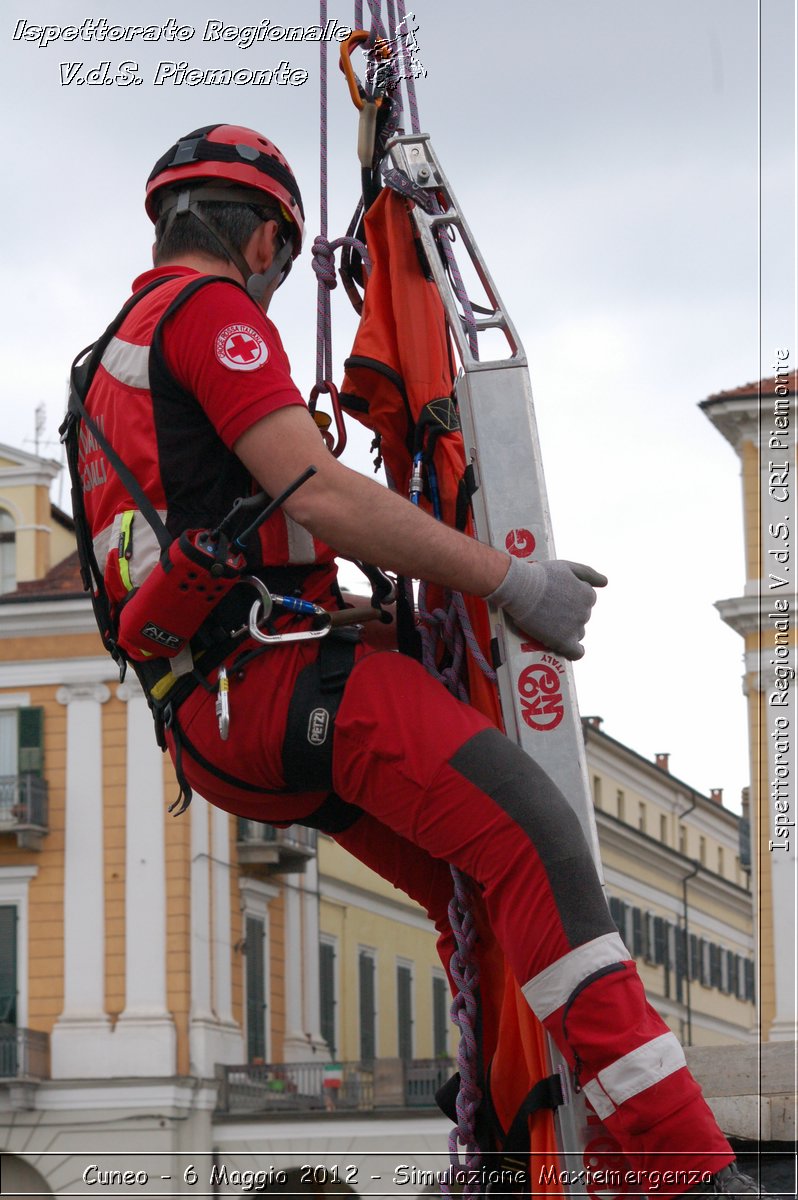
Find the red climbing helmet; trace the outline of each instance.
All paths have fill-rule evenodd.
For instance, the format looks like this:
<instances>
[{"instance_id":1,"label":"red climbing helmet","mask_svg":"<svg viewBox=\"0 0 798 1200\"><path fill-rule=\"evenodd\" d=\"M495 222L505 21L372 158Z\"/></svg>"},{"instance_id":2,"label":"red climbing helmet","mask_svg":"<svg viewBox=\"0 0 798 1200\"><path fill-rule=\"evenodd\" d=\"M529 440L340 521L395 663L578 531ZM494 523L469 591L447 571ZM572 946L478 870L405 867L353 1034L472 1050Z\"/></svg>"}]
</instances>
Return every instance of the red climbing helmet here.
<instances>
[{"instance_id":1,"label":"red climbing helmet","mask_svg":"<svg viewBox=\"0 0 798 1200\"><path fill-rule=\"evenodd\" d=\"M198 129L180 139L155 165L147 181L145 207L153 223L158 217L157 197L164 188L194 180L223 181L240 185L265 193L278 201L285 217L292 227L292 257L296 259L301 249L304 225L304 212L300 192L290 165L276 146L256 131L241 126L218 124Z\"/></svg>"}]
</instances>

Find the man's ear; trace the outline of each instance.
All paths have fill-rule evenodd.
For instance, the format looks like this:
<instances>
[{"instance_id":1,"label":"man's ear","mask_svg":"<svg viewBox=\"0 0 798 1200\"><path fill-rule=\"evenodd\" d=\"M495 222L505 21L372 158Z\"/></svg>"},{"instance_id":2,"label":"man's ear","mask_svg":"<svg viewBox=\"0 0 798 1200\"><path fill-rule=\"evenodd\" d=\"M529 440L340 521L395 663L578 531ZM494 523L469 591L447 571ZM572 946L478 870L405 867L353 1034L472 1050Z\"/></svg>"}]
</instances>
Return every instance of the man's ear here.
<instances>
[{"instance_id":1,"label":"man's ear","mask_svg":"<svg viewBox=\"0 0 798 1200\"><path fill-rule=\"evenodd\" d=\"M278 248L278 225L276 220L270 219L258 227L253 236L253 245L257 258L257 270L261 271L267 268L271 263Z\"/></svg>"}]
</instances>

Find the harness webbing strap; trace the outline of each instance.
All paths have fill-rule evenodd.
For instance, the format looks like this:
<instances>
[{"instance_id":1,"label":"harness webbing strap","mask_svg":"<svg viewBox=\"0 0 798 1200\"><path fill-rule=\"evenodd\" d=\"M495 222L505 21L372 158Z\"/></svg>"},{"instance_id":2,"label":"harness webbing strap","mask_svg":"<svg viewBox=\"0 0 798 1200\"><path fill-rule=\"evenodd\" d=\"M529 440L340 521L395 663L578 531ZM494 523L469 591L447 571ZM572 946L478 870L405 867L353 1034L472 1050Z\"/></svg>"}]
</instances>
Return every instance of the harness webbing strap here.
<instances>
[{"instance_id":1,"label":"harness webbing strap","mask_svg":"<svg viewBox=\"0 0 798 1200\"><path fill-rule=\"evenodd\" d=\"M301 671L296 680L289 707L282 753L283 774L287 791L330 791L332 784L333 726L347 680L354 664L357 634L352 631L339 630L332 633L321 642L318 657Z\"/></svg>"}]
</instances>

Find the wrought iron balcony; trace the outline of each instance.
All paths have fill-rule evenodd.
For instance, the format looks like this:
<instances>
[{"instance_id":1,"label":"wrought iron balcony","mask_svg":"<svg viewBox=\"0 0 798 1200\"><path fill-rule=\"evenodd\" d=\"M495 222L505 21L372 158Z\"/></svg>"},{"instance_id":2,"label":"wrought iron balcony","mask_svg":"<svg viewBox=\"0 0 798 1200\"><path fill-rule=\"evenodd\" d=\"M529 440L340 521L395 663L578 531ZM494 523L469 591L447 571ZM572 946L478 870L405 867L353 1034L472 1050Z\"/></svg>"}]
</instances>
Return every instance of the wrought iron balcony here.
<instances>
[{"instance_id":1,"label":"wrought iron balcony","mask_svg":"<svg viewBox=\"0 0 798 1200\"><path fill-rule=\"evenodd\" d=\"M217 1065L218 1091L217 1112L228 1114L325 1111L330 1112L365 1111L402 1108L435 1109L435 1093L455 1071L456 1065L449 1059L402 1060L398 1059L382 1059L367 1063L353 1062L335 1063L313 1062L279 1064Z\"/></svg>"},{"instance_id":2,"label":"wrought iron balcony","mask_svg":"<svg viewBox=\"0 0 798 1200\"><path fill-rule=\"evenodd\" d=\"M317 845L317 830L297 825L281 828L255 821L239 818L237 831L238 862L243 865L260 864L269 868L270 873L303 872L308 860L315 856Z\"/></svg>"},{"instance_id":3,"label":"wrought iron balcony","mask_svg":"<svg viewBox=\"0 0 798 1200\"><path fill-rule=\"evenodd\" d=\"M38 1081L49 1077L49 1035L43 1032L26 1029L7 1024L0 1024L0 1080Z\"/></svg>"},{"instance_id":4,"label":"wrought iron balcony","mask_svg":"<svg viewBox=\"0 0 798 1200\"><path fill-rule=\"evenodd\" d=\"M0 776L0 833L15 833L20 846L30 849L39 849L42 837L48 832L48 788L47 781L34 774L25 773L15 776Z\"/></svg>"}]
</instances>

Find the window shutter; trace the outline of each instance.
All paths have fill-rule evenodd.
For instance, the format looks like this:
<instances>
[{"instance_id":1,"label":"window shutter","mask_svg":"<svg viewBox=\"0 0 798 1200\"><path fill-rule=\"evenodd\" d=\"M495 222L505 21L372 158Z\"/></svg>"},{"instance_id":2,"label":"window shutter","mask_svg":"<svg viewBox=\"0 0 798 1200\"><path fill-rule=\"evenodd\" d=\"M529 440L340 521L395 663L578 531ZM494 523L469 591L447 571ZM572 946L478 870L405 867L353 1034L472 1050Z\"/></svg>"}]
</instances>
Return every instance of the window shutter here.
<instances>
[{"instance_id":1,"label":"window shutter","mask_svg":"<svg viewBox=\"0 0 798 1200\"><path fill-rule=\"evenodd\" d=\"M0 1024L17 1025L17 905L2 905L0 909Z\"/></svg>"},{"instance_id":2,"label":"window shutter","mask_svg":"<svg viewBox=\"0 0 798 1200\"><path fill-rule=\"evenodd\" d=\"M412 972L409 966L397 965L397 1035L398 1057L404 1060L410 1060L412 1056Z\"/></svg>"},{"instance_id":3,"label":"window shutter","mask_svg":"<svg viewBox=\"0 0 798 1200\"><path fill-rule=\"evenodd\" d=\"M320 1031L329 1048L332 1058L336 1057L335 1030L336 1001L335 994L335 948L333 944L326 942L321 942L319 947L320 963L319 979L320 983Z\"/></svg>"},{"instance_id":4,"label":"window shutter","mask_svg":"<svg viewBox=\"0 0 798 1200\"><path fill-rule=\"evenodd\" d=\"M674 952L676 987L676 996L677 1002L682 1002L684 993L684 981L687 975L687 939L685 930L675 925L674 930Z\"/></svg>"},{"instance_id":5,"label":"window shutter","mask_svg":"<svg viewBox=\"0 0 798 1200\"><path fill-rule=\"evenodd\" d=\"M699 944L700 980L701 984L708 987L711 986L711 973L709 964L710 952L710 948L705 938L699 938Z\"/></svg>"},{"instance_id":6,"label":"window shutter","mask_svg":"<svg viewBox=\"0 0 798 1200\"><path fill-rule=\"evenodd\" d=\"M266 1052L265 1019L266 1006L265 985L265 957L264 953L265 931L264 921L247 915L245 926L246 962L247 1055L250 1062L256 1059L264 1060Z\"/></svg>"},{"instance_id":7,"label":"window shutter","mask_svg":"<svg viewBox=\"0 0 798 1200\"><path fill-rule=\"evenodd\" d=\"M653 956L655 964L661 965L666 963L665 920L661 917L655 916L653 920Z\"/></svg>"},{"instance_id":8,"label":"window shutter","mask_svg":"<svg viewBox=\"0 0 798 1200\"><path fill-rule=\"evenodd\" d=\"M693 980L699 980L701 975L701 969L699 949L699 940L696 934L689 934L689 966L690 978Z\"/></svg>"},{"instance_id":9,"label":"window shutter","mask_svg":"<svg viewBox=\"0 0 798 1200\"><path fill-rule=\"evenodd\" d=\"M633 907L632 912L632 952L635 958L643 957L644 949L644 924L642 911L638 907Z\"/></svg>"},{"instance_id":10,"label":"window shutter","mask_svg":"<svg viewBox=\"0 0 798 1200\"><path fill-rule=\"evenodd\" d=\"M755 1002L755 995L756 991L755 984L755 978L754 961L746 959L744 963L745 999L751 1002Z\"/></svg>"},{"instance_id":11,"label":"window shutter","mask_svg":"<svg viewBox=\"0 0 798 1200\"><path fill-rule=\"evenodd\" d=\"M359 989L360 1011L360 1062L372 1062L376 1056L375 1022L376 1018L375 993L375 961L369 953L361 952L359 956Z\"/></svg>"},{"instance_id":12,"label":"window shutter","mask_svg":"<svg viewBox=\"0 0 798 1200\"><path fill-rule=\"evenodd\" d=\"M448 1055L448 1027L449 989L445 979L438 976L433 976L433 1053L436 1058Z\"/></svg>"},{"instance_id":13,"label":"window shutter","mask_svg":"<svg viewBox=\"0 0 798 1200\"><path fill-rule=\"evenodd\" d=\"M41 777L43 770L43 722L44 710L39 706L18 709L18 774L33 774Z\"/></svg>"}]
</instances>

